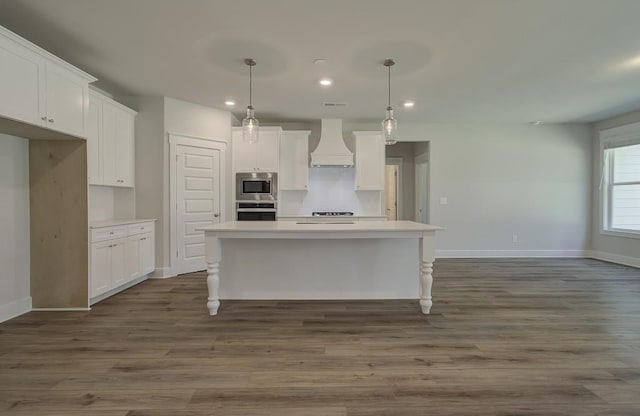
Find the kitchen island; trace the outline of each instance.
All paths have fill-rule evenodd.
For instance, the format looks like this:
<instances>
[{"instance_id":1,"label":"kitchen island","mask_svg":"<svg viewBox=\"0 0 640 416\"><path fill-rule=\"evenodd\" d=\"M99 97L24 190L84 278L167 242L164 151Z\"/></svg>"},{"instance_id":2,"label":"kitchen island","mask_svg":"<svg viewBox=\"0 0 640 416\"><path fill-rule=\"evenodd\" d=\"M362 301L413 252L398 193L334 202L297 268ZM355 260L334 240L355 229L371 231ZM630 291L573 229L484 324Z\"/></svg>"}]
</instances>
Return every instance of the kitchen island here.
<instances>
[{"instance_id":1,"label":"kitchen island","mask_svg":"<svg viewBox=\"0 0 640 416\"><path fill-rule=\"evenodd\" d=\"M312 223L304 221L232 221L200 228L205 234L205 256L207 264L208 308L210 315L217 315L221 299L395 299L418 298L422 312L429 315L432 304L431 296L433 263L435 250L435 233L440 227L407 221L374 221L352 222L341 220L334 223Z\"/></svg>"}]
</instances>

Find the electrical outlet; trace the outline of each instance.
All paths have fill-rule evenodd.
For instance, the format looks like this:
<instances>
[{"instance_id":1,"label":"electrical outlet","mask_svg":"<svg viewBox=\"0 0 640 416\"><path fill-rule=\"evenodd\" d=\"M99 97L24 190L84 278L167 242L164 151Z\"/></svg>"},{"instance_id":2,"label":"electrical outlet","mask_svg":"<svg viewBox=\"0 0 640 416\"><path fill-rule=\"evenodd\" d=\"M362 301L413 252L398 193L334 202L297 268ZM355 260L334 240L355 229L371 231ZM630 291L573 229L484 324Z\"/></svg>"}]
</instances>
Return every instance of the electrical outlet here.
<instances>
[{"instance_id":1,"label":"electrical outlet","mask_svg":"<svg viewBox=\"0 0 640 416\"><path fill-rule=\"evenodd\" d=\"M448 203L448 198L446 197L440 197L440 205L447 205Z\"/></svg>"},{"instance_id":2,"label":"electrical outlet","mask_svg":"<svg viewBox=\"0 0 640 416\"><path fill-rule=\"evenodd\" d=\"M518 243L518 235L514 234L512 237L512 242L514 243Z\"/></svg>"}]
</instances>

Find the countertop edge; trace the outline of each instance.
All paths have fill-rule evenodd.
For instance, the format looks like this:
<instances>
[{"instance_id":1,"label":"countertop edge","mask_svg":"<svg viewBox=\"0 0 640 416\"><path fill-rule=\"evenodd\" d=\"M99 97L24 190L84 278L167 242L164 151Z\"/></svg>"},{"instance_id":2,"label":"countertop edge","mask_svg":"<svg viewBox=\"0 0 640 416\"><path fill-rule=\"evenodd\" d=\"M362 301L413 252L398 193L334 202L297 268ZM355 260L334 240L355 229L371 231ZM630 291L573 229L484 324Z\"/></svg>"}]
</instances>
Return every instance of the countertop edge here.
<instances>
[{"instance_id":1,"label":"countertop edge","mask_svg":"<svg viewBox=\"0 0 640 416\"><path fill-rule=\"evenodd\" d=\"M157 219L150 218L152 219L124 219L100 221L96 221L89 224L89 229L102 228L123 225L133 224L147 222L156 222Z\"/></svg>"}]
</instances>

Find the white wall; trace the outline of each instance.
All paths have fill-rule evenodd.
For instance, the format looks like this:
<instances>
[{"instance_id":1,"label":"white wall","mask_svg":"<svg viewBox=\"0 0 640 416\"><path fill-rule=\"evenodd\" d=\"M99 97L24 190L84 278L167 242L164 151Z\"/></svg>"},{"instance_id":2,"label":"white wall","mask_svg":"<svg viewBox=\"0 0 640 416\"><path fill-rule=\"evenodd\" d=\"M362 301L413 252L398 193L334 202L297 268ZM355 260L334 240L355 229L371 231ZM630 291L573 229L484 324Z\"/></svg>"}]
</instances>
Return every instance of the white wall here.
<instances>
[{"instance_id":1,"label":"white wall","mask_svg":"<svg viewBox=\"0 0 640 416\"><path fill-rule=\"evenodd\" d=\"M439 257L520 256L581 256L589 249L591 214L591 160L592 152L590 128L587 124L565 125L489 124L433 124L400 122L401 140L430 141L430 223L447 228L437 237L437 253ZM377 128L377 123L365 124L344 123L345 130L368 130ZM448 205L439 205L440 196L448 198ZM518 236L518 243L511 242L514 234Z\"/></svg>"},{"instance_id":2,"label":"white wall","mask_svg":"<svg viewBox=\"0 0 640 416\"><path fill-rule=\"evenodd\" d=\"M31 310L30 281L29 179L29 159L28 140L0 134L0 286L0 322Z\"/></svg>"},{"instance_id":3,"label":"white wall","mask_svg":"<svg viewBox=\"0 0 640 416\"><path fill-rule=\"evenodd\" d=\"M168 238L168 232L161 225L161 220L165 215L166 208L163 203L165 154L168 148L164 141L164 97L117 97L119 101L132 108L138 112L135 122L135 212L136 218L157 219L155 234L155 246L156 268L161 274L168 260L165 262L165 248L163 241Z\"/></svg>"},{"instance_id":4,"label":"white wall","mask_svg":"<svg viewBox=\"0 0 640 416\"><path fill-rule=\"evenodd\" d=\"M168 137L170 133L206 139L223 141L228 144L230 140L231 116L229 112L215 109L167 97L118 97L120 101L139 112L136 121L136 218L154 218L158 220L156 224L156 275L167 276L171 275L169 187L169 148ZM227 189L226 215L232 215L230 189ZM230 178L231 156L231 148L227 146L227 173Z\"/></svg>"},{"instance_id":5,"label":"white wall","mask_svg":"<svg viewBox=\"0 0 640 416\"><path fill-rule=\"evenodd\" d=\"M164 121L165 143L168 147L168 137L170 133L204 139L219 141L227 143L225 164L226 168L225 177L226 175L225 211L223 220L231 220L233 215L230 180L231 176L231 114L227 111L220 110L171 98L165 96L164 103ZM162 220L162 227L166 230L165 237L165 267L170 266L170 234L169 201L170 197L169 190L169 150L167 146L165 159L164 176L164 205L167 209Z\"/></svg>"},{"instance_id":6,"label":"white wall","mask_svg":"<svg viewBox=\"0 0 640 416\"><path fill-rule=\"evenodd\" d=\"M593 130L593 192L592 192L594 212L592 224L592 248L594 257L602 259L640 267L640 239L613 236L600 234L600 222L601 210L599 188L601 169L601 157L599 149L599 135L600 131L629 124L640 122L640 111L636 111L631 113L601 121L595 124Z\"/></svg>"}]
</instances>

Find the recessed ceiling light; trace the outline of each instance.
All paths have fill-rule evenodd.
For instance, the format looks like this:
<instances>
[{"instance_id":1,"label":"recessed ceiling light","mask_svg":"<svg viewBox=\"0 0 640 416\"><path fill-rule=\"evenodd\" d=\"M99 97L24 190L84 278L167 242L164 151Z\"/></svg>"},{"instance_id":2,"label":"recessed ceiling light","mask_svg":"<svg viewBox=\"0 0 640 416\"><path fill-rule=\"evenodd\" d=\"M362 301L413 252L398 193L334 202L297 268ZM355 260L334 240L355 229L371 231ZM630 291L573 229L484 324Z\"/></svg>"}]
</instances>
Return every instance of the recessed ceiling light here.
<instances>
[{"instance_id":1,"label":"recessed ceiling light","mask_svg":"<svg viewBox=\"0 0 640 416\"><path fill-rule=\"evenodd\" d=\"M319 59L314 59L313 63L316 64L322 64L326 63L326 60L325 59L317 58Z\"/></svg>"},{"instance_id":2,"label":"recessed ceiling light","mask_svg":"<svg viewBox=\"0 0 640 416\"><path fill-rule=\"evenodd\" d=\"M326 78L319 80L320 85L324 86L328 86L332 85L332 81L333 80Z\"/></svg>"},{"instance_id":3,"label":"recessed ceiling light","mask_svg":"<svg viewBox=\"0 0 640 416\"><path fill-rule=\"evenodd\" d=\"M235 106L235 101L231 100L226 100L224 103L225 105L230 106Z\"/></svg>"},{"instance_id":4,"label":"recessed ceiling light","mask_svg":"<svg viewBox=\"0 0 640 416\"><path fill-rule=\"evenodd\" d=\"M532 125L538 125L542 124L542 121L536 120L534 121L530 121L529 124Z\"/></svg>"},{"instance_id":5,"label":"recessed ceiling light","mask_svg":"<svg viewBox=\"0 0 640 416\"><path fill-rule=\"evenodd\" d=\"M403 104L405 108L410 108L414 107L415 103L414 101L405 101Z\"/></svg>"}]
</instances>

